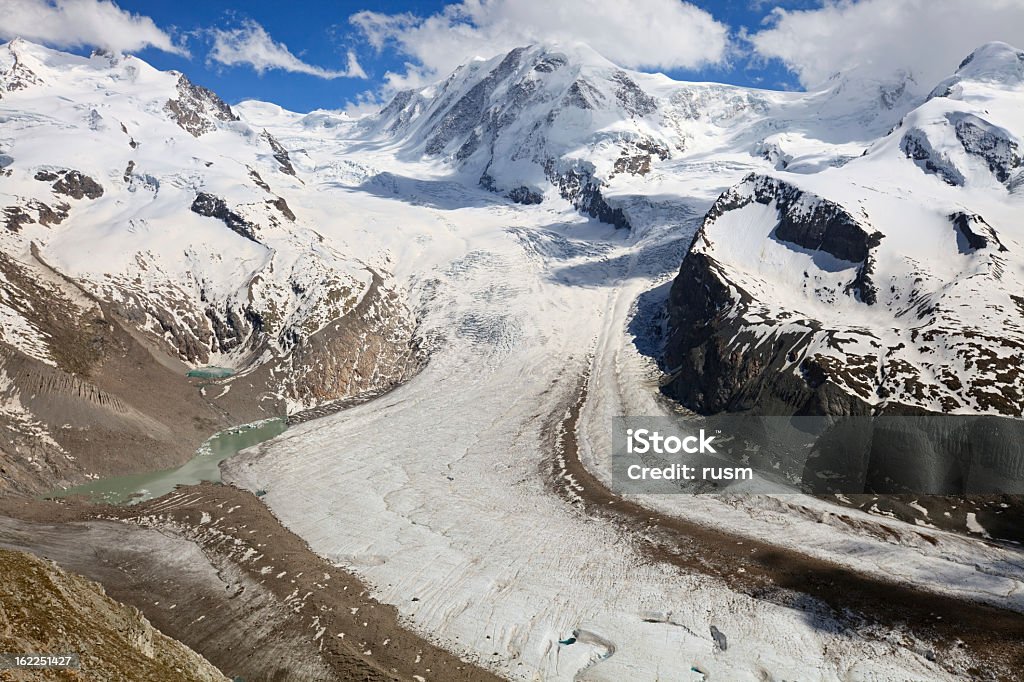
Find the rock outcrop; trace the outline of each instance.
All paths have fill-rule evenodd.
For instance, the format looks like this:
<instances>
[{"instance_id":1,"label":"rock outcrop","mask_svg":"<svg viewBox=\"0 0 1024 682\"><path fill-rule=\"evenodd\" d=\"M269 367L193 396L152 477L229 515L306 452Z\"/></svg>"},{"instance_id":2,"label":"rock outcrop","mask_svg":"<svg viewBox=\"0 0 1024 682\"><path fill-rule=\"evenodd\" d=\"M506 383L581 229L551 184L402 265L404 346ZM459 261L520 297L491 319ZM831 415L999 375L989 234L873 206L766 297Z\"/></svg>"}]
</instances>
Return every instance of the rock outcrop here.
<instances>
[{"instance_id":1,"label":"rock outcrop","mask_svg":"<svg viewBox=\"0 0 1024 682\"><path fill-rule=\"evenodd\" d=\"M209 89L193 84L184 74L179 74L177 85L178 97L168 100L164 106L165 111L177 125L194 137L199 137L216 129L218 122L231 122L239 120L227 103Z\"/></svg>"},{"instance_id":2,"label":"rock outcrop","mask_svg":"<svg viewBox=\"0 0 1024 682\"><path fill-rule=\"evenodd\" d=\"M177 680L193 682L220 682L228 679L204 658L187 647L156 630L138 609L117 602L107 596L101 585L66 572L55 564L25 553L0 549L0 572L4 577L4 588L0 594L0 646L5 652L78 653L80 667L66 673L76 679L109 682L134 682L138 680Z\"/></svg>"}]
</instances>

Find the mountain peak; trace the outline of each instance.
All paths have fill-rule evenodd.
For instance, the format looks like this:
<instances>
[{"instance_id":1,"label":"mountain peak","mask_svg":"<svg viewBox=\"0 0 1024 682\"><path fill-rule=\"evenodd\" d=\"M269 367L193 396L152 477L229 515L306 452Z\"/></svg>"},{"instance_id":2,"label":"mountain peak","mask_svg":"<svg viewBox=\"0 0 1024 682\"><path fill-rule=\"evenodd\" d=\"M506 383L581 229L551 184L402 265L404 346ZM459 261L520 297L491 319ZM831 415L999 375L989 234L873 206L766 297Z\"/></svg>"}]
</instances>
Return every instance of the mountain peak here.
<instances>
[{"instance_id":1,"label":"mountain peak","mask_svg":"<svg viewBox=\"0 0 1024 682\"><path fill-rule=\"evenodd\" d=\"M937 85L929 95L929 99L936 97L950 97L959 98L963 96L963 82L993 85L1007 87L1019 87L1024 81L1024 52L1006 43L996 41L985 44L976 49L961 62L954 74Z\"/></svg>"},{"instance_id":2,"label":"mountain peak","mask_svg":"<svg viewBox=\"0 0 1024 682\"><path fill-rule=\"evenodd\" d=\"M1024 52L1006 43L996 41L987 43L976 49L962 61L957 70L956 75L963 79L1011 84L1018 84L1024 81Z\"/></svg>"},{"instance_id":3,"label":"mountain peak","mask_svg":"<svg viewBox=\"0 0 1024 682\"><path fill-rule=\"evenodd\" d=\"M156 69L137 57L97 49L88 57L50 48L22 38L16 38L0 46L0 92L10 92L38 85L63 83L75 88L94 78L105 79L109 76L133 80L142 73L153 74L159 73Z\"/></svg>"},{"instance_id":4,"label":"mountain peak","mask_svg":"<svg viewBox=\"0 0 1024 682\"><path fill-rule=\"evenodd\" d=\"M584 43L577 41L564 42L556 41L546 41L518 46L491 57L479 57L456 68L452 75L468 71L472 72L489 71L503 64L509 65L514 63L523 67L525 72L529 72L529 67L539 67L539 72L549 72L564 67L575 69L608 69L617 70L621 68Z\"/></svg>"},{"instance_id":5,"label":"mountain peak","mask_svg":"<svg viewBox=\"0 0 1024 682\"><path fill-rule=\"evenodd\" d=\"M0 51L11 58L26 63L32 63L44 65L56 65L72 63L88 63L88 58L82 57L69 53L47 47L20 37L16 37L8 42L0 45Z\"/></svg>"}]
</instances>

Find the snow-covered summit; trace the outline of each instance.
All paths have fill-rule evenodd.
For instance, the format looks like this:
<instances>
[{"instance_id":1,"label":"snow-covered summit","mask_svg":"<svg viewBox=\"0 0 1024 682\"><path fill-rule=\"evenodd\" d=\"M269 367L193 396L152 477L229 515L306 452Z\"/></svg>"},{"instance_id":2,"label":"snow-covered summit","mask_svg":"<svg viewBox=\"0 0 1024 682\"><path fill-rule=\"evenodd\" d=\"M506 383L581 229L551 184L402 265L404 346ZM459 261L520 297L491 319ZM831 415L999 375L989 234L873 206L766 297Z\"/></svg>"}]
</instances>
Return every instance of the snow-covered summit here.
<instances>
[{"instance_id":1,"label":"snow-covered summit","mask_svg":"<svg viewBox=\"0 0 1024 682\"><path fill-rule=\"evenodd\" d=\"M976 51L947 83L952 85L905 115L897 127L847 164L807 175L783 171L751 176L721 196L708 214L672 290L673 335L668 358L676 377L669 391L694 407L711 411L755 408L770 411L850 414L908 409L940 412L1020 414L1024 406L1024 378L1017 369L1024 363L1024 258L1024 233L1020 229L1024 85L1015 75L1020 52L1004 44L989 44Z\"/></svg>"},{"instance_id":2,"label":"snow-covered summit","mask_svg":"<svg viewBox=\"0 0 1024 682\"><path fill-rule=\"evenodd\" d=\"M1015 85L1020 84L1024 79L1024 52L1006 43L997 41L988 43L978 48L964 59L955 73L955 78Z\"/></svg>"},{"instance_id":3,"label":"snow-covered summit","mask_svg":"<svg viewBox=\"0 0 1024 682\"><path fill-rule=\"evenodd\" d=\"M179 75L175 72L161 72L135 56L96 52L86 57L55 50L23 39L17 38L0 46L0 92L20 90L35 86L39 87L69 85L76 82L103 89L105 83L124 82L146 83L151 86L161 81L171 81Z\"/></svg>"},{"instance_id":4,"label":"snow-covered summit","mask_svg":"<svg viewBox=\"0 0 1024 682\"><path fill-rule=\"evenodd\" d=\"M402 158L436 158L459 170L467 180L526 204L560 196L594 217L624 226L630 223L604 196L675 159L726 149L740 149L785 165L811 152L832 159L827 165L861 152L861 145L889 129L916 101L905 81L879 83L841 78L817 93L785 93L710 83L688 83L620 68L584 45L531 45L459 67L449 77L424 89L399 92L377 115L361 119L356 132L370 147L395 149ZM820 167L822 161L805 160L809 168Z\"/></svg>"},{"instance_id":5,"label":"snow-covered summit","mask_svg":"<svg viewBox=\"0 0 1024 682\"><path fill-rule=\"evenodd\" d=\"M527 203L540 201L549 184L565 185L565 175L571 171L585 176L584 186L595 173L607 178L616 172L646 173L653 159L666 159L686 144L679 132L664 128L660 101L651 93L660 79L619 69L586 46L527 46L485 61L475 61L460 67L443 81L422 90L399 92L379 114L360 123L365 136L399 145L405 156L427 155L448 160L483 185Z\"/></svg>"}]
</instances>

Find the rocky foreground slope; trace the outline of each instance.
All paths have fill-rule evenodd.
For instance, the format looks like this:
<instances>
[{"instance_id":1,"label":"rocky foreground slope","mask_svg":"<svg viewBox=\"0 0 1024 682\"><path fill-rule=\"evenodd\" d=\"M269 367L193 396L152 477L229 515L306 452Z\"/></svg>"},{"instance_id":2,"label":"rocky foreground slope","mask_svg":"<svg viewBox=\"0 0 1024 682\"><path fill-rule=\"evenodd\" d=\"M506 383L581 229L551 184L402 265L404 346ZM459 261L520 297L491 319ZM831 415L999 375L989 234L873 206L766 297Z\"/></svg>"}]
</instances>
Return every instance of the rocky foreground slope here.
<instances>
[{"instance_id":1,"label":"rocky foreground slope","mask_svg":"<svg viewBox=\"0 0 1024 682\"><path fill-rule=\"evenodd\" d=\"M107 596L100 585L66 572L55 564L26 553L0 549L0 570L5 579L0 594L0 646L5 653L75 653L79 654L80 668L66 671L5 671L6 679L71 679L110 682L148 680L176 680L195 682L218 682L228 679L205 659L181 643L166 636L154 628L138 609L118 603Z\"/></svg>"}]
</instances>

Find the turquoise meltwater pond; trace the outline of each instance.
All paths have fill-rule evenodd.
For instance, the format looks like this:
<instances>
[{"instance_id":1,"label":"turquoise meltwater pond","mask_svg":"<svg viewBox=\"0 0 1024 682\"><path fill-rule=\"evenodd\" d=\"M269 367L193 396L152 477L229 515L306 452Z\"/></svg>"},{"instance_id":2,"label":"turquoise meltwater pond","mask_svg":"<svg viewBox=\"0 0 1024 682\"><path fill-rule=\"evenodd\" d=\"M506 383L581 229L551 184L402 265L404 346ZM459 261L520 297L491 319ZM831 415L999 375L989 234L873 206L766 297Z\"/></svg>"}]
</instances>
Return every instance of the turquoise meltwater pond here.
<instances>
[{"instance_id":1,"label":"turquoise meltwater pond","mask_svg":"<svg viewBox=\"0 0 1024 682\"><path fill-rule=\"evenodd\" d=\"M281 418L274 418L236 427L217 433L201 446L191 460L177 468L153 472L105 478L77 486L52 492L46 497L55 498L74 496L84 496L98 503L121 504L132 504L161 496L170 492L178 485L190 485L205 481L220 481L219 463L240 451L275 437L286 429L286 421Z\"/></svg>"}]
</instances>

